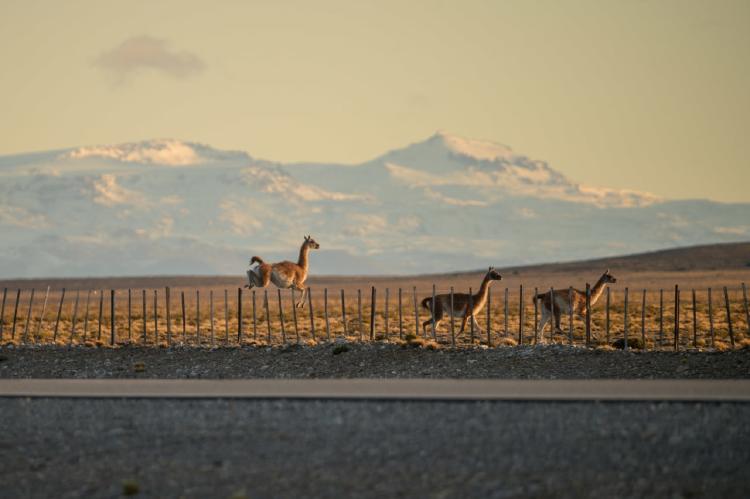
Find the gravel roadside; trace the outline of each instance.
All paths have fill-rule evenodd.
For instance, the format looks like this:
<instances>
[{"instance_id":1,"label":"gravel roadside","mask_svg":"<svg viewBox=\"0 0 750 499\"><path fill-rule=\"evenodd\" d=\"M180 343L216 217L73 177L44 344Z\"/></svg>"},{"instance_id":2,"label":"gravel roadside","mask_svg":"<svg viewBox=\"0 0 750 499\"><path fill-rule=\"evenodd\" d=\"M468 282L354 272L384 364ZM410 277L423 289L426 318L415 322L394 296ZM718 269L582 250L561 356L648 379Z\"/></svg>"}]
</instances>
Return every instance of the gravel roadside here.
<instances>
[{"instance_id":1,"label":"gravel roadside","mask_svg":"<svg viewBox=\"0 0 750 499\"><path fill-rule=\"evenodd\" d=\"M310 346L219 348L213 350L196 348L147 348L130 346L118 348L60 347L0 347L0 378L338 378L495 378L518 379L590 379L594 378L649 379L717 379L750 378L750 349L723 352L605 351L565 346L442 349L408 348L390 344L364 343L347 343Z\"/></svg>"}]
</instances>

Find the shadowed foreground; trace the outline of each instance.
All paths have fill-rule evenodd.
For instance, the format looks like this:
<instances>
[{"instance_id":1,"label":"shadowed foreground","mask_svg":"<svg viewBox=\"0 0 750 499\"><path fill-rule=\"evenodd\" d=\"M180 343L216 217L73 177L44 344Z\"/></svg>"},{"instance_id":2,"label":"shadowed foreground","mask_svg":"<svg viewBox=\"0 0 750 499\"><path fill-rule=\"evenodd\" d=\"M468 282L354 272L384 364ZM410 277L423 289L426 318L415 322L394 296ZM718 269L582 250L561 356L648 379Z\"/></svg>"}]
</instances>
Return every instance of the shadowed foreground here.
<instances>
[{"instance_id":1,"label":"shadowed foreground","mask_svg":"<svg viewBox=\"0 0 750 499\"><path fill-rule=\"evenodd\" d=\"M750 477L741 470L750 459L750 428L741 422L750 420L750 404L470 402L371 402L220 400L137 400L1 399L0 423L4 429L0 442L0 482L4 483L1 495L8 497L119 497L123 492L123 480L142 497L333 497L343 495L369 497L504 497L556 495L565 497L692 496L741 497L750 494Z\"/></svg>"}]
</instances>

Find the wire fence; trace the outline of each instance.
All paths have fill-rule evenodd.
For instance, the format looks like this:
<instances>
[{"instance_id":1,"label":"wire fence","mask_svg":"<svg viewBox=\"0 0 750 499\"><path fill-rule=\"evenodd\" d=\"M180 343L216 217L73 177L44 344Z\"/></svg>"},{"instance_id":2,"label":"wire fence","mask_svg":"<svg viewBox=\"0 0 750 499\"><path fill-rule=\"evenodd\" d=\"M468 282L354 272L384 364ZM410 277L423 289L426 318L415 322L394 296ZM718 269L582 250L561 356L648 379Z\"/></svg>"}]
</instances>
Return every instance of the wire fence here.
<instances>
[{"instance_id":1,"label":"wire fence","mask_svg":"<svg viewBox=\"0 0 750 499\"><path fill-rule=\"evenodd\" d=\"M1 344L117 346L130 344L166 347L181 346L216 347L250 345L279 345L333 341L340 337L350 341L429 341L451 346L483 345L490 347L553 343L595 347L660 350L690 348L732 349L750 344L750 314L745 283L740 286L702 289L637 290L606 288L600 296L592 296L587 285L585 304L579 311L565 306L566 290L516 288L490 289L484 294L431 286L431 290L377 288L346 294L344 289L296 290L268 289L149 289L71 290L3 289L0 310L0 340ZM547 305L533 297L550 291L564 297ZM432 303L452 303L441 318L431 315ZM541 322L545 314L558 317L558 327L553 329L553 321ZM461 300L468 301L468 306L459 307ZM567 294L573 298L572 287Z\"/></svg>"}]
</instances>

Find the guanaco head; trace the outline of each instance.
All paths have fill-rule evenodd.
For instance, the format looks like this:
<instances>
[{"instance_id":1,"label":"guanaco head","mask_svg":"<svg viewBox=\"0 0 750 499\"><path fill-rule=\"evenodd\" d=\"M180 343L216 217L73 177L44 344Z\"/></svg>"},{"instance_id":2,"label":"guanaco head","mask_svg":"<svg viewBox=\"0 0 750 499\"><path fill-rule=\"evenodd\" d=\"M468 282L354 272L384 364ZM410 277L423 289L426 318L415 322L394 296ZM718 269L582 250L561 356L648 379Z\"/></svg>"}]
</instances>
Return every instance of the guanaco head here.
<instances>
[{"instance_id":1,"label":"guanaco head","mask_svg":"<svg viewBox=\"0 0 750 499\"><path fill-rule=\"evenodd\" d=\"M319 249L320 245L309 235L307 235L306 237L305 235L304 245L312 249Z\"/></svg>"},{"instance_id":2,"label":"guanaco head","mask_svg":"<svg viewBox=\"0 0 750 499\"><path fill-rule=\"evenodd\" d=\"M604 283L615 283L618 281L617 280L614 276L610 274L610 270L608 268L603 275L602 278Z\"/></svg>"},{"instance_id":3,"label":"guanaco head","mask_svg":"<svg viewBox=\"0 0 750 499\"><path fill-rule=\"evenodd\" d=\"M502 279L502 276L496 271L494 267L490 266L488 269L487 277L491 280L498 280L498 281Z\"/></svg>"}]
</instances>

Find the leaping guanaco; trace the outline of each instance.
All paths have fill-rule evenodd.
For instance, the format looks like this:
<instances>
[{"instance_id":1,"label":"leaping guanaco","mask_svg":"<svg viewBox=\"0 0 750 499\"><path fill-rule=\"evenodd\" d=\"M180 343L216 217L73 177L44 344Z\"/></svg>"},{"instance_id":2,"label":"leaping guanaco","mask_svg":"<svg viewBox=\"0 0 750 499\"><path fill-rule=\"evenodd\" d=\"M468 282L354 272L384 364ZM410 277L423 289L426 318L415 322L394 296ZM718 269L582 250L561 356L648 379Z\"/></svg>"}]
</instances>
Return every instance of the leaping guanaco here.
<instances>
[{"instance_id":1,"label":"leaping guanaco","mask_svg":"<svg viewBox=\"0 0 750 499\"><path fill-rule=\"evenodd\" d=\"M304 307L307 290L304 284L308 275L309 263L308 254L311 249L319 249L320 245L309 235L304 237L304 241L300 248L298 262L284 261L270 264L265 262L258 256L253 256L250 261L250 265L259 264L256 268L252 268L247 271L249 284L245 285L246 288L261 287L267 287L270 281L280 288L293 288L302 291L301 299L295 306L299 308Z\"/></svg>"},{"instance_id":2,"label":"leaping guanaco","mask_svg":"<svg viewBox=\"0 0 750 499\"><path fill-rule=\"evenodd\" d=\"M459 293L453 293L453 308L452 312L454 317L462 317L462 322L459 335L463 333L467 322L471 316L475 328L481 331L475 317L482 309L486 303L490 284L493 281L498 281L503 278L493 267L489 267L488 271L484 277L477 294ZM422 299L421 305L431 313L431 318L422 323L423 333L426 334L426 326L432 322L432 317L434 317L436 329L444 317L451 314L451 299L450 294L440 294L435 296L435 307L432 306L432 296ZM472 312L468 312L470 300L473 304Z\"/></svg>"},{"instance_id":3,"label":"leaping guanaco","mask_svg":"<svg viewBox=\"0 0 750 499\"><path fill-rule=\"evenodd\" d=\"M560 290L554 290L554 319L552 326L556 332L562 332L560 325L561 313L571 314L571 307L574 314L581 316L585 313L586 303L586 294L585 290L572 289L572 296L569 290L564 289ZM538 328L541 333L553 314L552 311L551 291L543 293L539 293L535 295L534 300L540 302L541 308L541 316ZM611 275L608 268L590 290L590 305L593 306L599 299L605 291L607 284L612 283L616 283L617 279ZM543 342L543 335L539 335Z\"/></svg>"}]
</instances>

